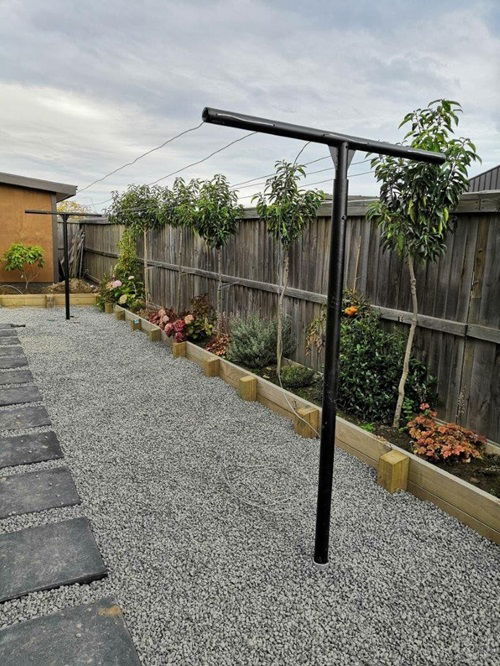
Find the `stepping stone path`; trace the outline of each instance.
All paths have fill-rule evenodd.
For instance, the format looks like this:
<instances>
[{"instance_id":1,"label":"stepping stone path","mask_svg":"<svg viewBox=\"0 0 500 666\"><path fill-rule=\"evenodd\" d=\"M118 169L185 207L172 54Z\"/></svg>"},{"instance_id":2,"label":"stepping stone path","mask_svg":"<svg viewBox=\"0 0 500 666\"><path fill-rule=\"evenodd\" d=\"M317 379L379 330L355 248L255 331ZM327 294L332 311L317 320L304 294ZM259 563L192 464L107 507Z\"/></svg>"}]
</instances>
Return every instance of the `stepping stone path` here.
<instances>
[{"instance_id":1,"label":"stepping stone path","mask_svg":"<svg viewBox=\"0 0 500 666\"><path fill-rule=\"evenodd\" d=\"M16 336L9 337L1 336L0 339L0 346L11 346L16 345L18 344L18 340Z\"/></svg>"},{"instance_id":2,"label":"stepping stone path","mask_svg":"<svg viewBox=\"0 0 500 666\"><path fill-rule=\"evenodd\" d=\"M80 499L72 477L67 467L59 468L14 475L0 478L0 518L31 512L39 512L47 509L80 504Z\"/></svg>"},{"instance_id":3,"label":"stepping stone path","mask_svg":"<svg viewBox=\"0 0 500 666\"><path fill-rule=\"evenodd\" d=\"M0 411L0 431L9 430L14 430L27 429L42 426L50 425L50 419L46 409L42 406L28 406Z\"/></svg>"},{"instance_id":4,"label":"stepping stone path","mask_svg":"<svg viewBox=\"0 0 500 666\"><path fill-rule=\"evenodd\" d=\"M5 356L22 355L24 358L24 351L20 345L14 345L12 344L8 345L4 345L0 347L0 356ZM3 339L10 342L9 338Z\"/></svg>"},{"instance_id":5,"label":"stepping stone path","mask_svg":"<svg viewBox=\"0 0 500 666\"><path fill-rule=\"evenodd\" d=\"M18 341L17 337L17 333L15 329L11 327L10 328L0 329L0 337L10 337L14 338Z\"/></svg>"},{"instance_id":6,"label":"stepping stone path","mask_svg":"<svg viewBox=\"0 0 500 666\"><path fill-rule=\"evenodd\" d=\"M122 618L122 611L111 598L96 603L67 609L56 614L19 623L0 631L0 665L5 666L20 666L24 664L77 666L85 663L127 665L136 666L140 664L136 651ZM96 543L88 519L82 517L15 531L0 536L0 602L8 601L39 591L76 583L84 584L107 576L107 570ZM16 331L10 324L0 324L0 408L0 460L0 468L64 458L56 434L52 431L41 431L36 429L50 424L50 418L44 406L31 404L43 401L33 379ZM0 518L79 504L80 499L70 472L66 466L0 477ZM6 435L5 431L33 429L31 433Z\"/></svg>"},{"instance_id":7,"label":"stepping stone path","mask_svg":"<svg viewBox=\"0 0 500 666\"><path fill-rule=\"evenodd\" d=\"M15 355L11 356L0 356L0 369L9 369L27 366L28 365L26 357L23 355Z\"/></svg>"},{"instance_id":8,"label":"stepping stone path","mask_svg":"<svg viewBox=\"0 0 500 666\"><path fill-rule=\"evenodd\" d=\"M0 581L0 602L21 597L31 592L55 588L66 584L90 582L105 577L107 571L94 539L88 518L78 518L25 529L0 536L0 570L2 574Z\"/></svg>"},{"instance_id":9,"label":"stepping stone path","mask_svg":"<svg viewBox=\"0 0 500 666\"><path fill-rule=\"evenodd\" d=\"M45 617L17 624L0 632L0 663L4 666L16 666L32 664L39 666L75 664L113 665L120 666L141 666L122 617L122 611L113 599L106 598L96 603L79 606ZM78 654L78 662L74 659Z\"/></svg>"},{"instance_id":10,"label":"stepping stone path","mask_svg":"<svg viewBox=\"0 0 500 666\"><path fill-rule=\"evenodd\" d=\"M31 373L28 369L23 369L19 370L13 370L9 372L0 372L0 385L15 384L25 383L33 381L33 377Z\"/></svg>"},{"instance_id":11,"label":"stepping stone path","mask_svg":"<svg viewBox=\"0 0 500 666\"><path fill-rule=\"evenodd\" d=\"M41 401L41 395L38 389L33 383L29 385L16 388L0 388L0 406L4 406L14 404L37 402Z\"/></svg>"},{"instance_id":12,"label":"stepping stone path","mask_svg":"<svg viewBox=\"0 0 500 666\"><path fill-rule=\"evenodd\" d=\"M52 430L48 432L37 432L24 435L15 435L0 438L0 468L40 462L61 458L63 457L59 442L56 435Z\"/></svg>"}]
</instances>

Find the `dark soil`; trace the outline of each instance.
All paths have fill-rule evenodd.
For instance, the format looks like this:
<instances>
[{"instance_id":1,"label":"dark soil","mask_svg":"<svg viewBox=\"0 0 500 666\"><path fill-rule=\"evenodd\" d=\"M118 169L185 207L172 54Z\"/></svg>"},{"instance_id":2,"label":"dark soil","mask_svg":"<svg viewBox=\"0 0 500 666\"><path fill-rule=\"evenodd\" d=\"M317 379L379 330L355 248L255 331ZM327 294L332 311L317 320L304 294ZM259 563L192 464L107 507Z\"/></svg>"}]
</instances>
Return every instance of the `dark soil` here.
<instances>
[{"instance_id":1,"label":"dark soil","mask_svg":"<svg viewBox=\"0 0 500 666\"><path fill-rule=\"evenodd\" d=\"M500 455L485 455L483 459L473 461L469 463L458 462L452 463L436 463L428 461L440 468L495 496L500 498ZM407 451L412 453L411 441L407 431L399 430L383 424L367 424L352 416L339 411L339 415L359 426L384 438L393 444ZM291 390L294 394L319 406L322 404L322 392L323 388L321 378L311 385ZM263 368L247 368L252 372L275 384L279 385L275 366Z\"/></svg>"},{"instance_id":2,"label":"dark soil","mask_svg":"<svg viewBox=\"0 0 500 666\"><path fill-rule=\"evenodd\" d=\"M70 293L97 293L98 289L95 285L84 280L76 278L71 278L69 282L70 282ZM44 293L64 293L65 289L65 281L60 282L56 283L49 286L45 285Z\"/></svg>"},{"instance_id":3,"label":"dark soil","mask_svg":"<svg viewBox=\"0 0 500 666\"><path fill-rule=\"evenodd\" d=\"M497 497L500 497L500 455L485 455L481 460L474 460L469 463L459 462L438 462L428 461L440 468L456 476ZM385 425L377 425L374 430L375 434L380 435L392 443L407 451L412 452L411 440L407 432L403 430L398 430Z\"/></svg>"}]
</instances>

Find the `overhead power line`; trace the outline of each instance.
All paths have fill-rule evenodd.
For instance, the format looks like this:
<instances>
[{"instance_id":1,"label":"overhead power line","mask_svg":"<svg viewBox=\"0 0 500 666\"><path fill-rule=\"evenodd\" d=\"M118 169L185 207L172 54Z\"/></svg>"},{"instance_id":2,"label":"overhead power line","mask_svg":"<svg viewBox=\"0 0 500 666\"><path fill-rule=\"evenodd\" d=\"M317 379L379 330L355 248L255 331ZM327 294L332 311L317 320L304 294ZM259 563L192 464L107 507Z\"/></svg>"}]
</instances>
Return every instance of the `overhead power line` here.
<instances>
[{"instance_id":1,"label":"overhead power line","mask_svg":"<svg viewBox=\"0 0 500 666\"><path fill-rule=\"evenodd\" d=\"M316 185L327 183L331 183L332 179L331 178L324 180L320 181L316 181L312 183L303 183L302 185L305 187L310 187ZM372 169L367 171L355 174L349 175L349 179L352 178L372 173ZM238 197L241 199L245 199L253 197L255 195L251 194L253 195L247 195L243 197Z\"/></svg>"},{"instance_id":2,"label":"overhead power line","mask_svg":"<svg viewBox=\"0 0 500 666\"><path fill-rule=\"evenodd\" d=\"M312 182L314 183L302 183L303 187L313 187L311 186L327 183L331 183L333 179L329 178L328 179ZM135 208L127 209L126 213L134 213L141 212L147 209L139 207ZM369 170L367 171L350 175L349 178L352 178L368 174L373 172L373 170ZM251 198L256 195L252 194L251 195L247 195L243 197L239 197L239 199L246 199ZM368 160L364 160L364 161L358 163L366 162ZM323 169L319 171L324 171ZM312 173L317 173L316 171Z\"/></svg>"},{"instance_id":3,"label":"overhead power line","mask_svg":"<svg viewBox=\"0 0 500 666\"><path fill-rule=\"evenodd\" d=\"M261 180L269 178L275 175L274 173L264 175L260 176L244 181L231 185L231 189L239 188L244 186L247 187L249 183L255 183L254 185L264 184L266 181ZM327 159L331 160L330 155L325 157L316 159L309 162L304 163L303 166L307 166ZM320 173L326 171L333 170L334 166L315 171L309 172L306 175L306 177L315 173ZM368 159L352 162L350 166L362 164L368 162L372 158L366 158ZM261 183L256 183L254 181L263 181Z\"/></svg>"},{"instance_id":4,"label":"overhead power line","mask_svg":"<svg viewBox=\"0 0 500 666\"><path fill-rule=\"evenodd\" d=\"M193 166L200 164L206 161L215 155L225 150L236 143L241 141L257 133L258 132L250 132L228 143L201 159L191 163L177 170L159 178L147 184L149 186L153 185L172 176L182 172ZM112 200L112 196L104 201L96 202L95 206L105 204Z\"/></svg>"},{"instance_id":5,"label":"overhead power line","mask_svg":"<svg viewBox=\"0 0 500 666\"><path fill-rule=\"evenodd\" d=\"M234 140L220 148L214 151L205 157L188 165L166 175L161 177L154 181L153 181L147 185L153 185L157 183L181 172L191 167L202 163L218 153L219 153L228 148L236 143L241 141L253 135L258 133L254 131L247 134Z\"/></svg>"},{"instance_id":6,"label":"overhead power line","mask_svg":"<svg viewBox=\"0 0 500 666\"><path fill-rule=\"evenodd\" d=\"M78 194L88 189L94 185L105 180L105 179L123 169L134 164L141 159L158 150L177 139L186 134L194 131L200 128L204 124L203 120L201 123L194 127L187 129L168 139L161 144L143 153L130 162L126 163L92 182L84 187L78 190Z\"/></svg>"}]
</instances>

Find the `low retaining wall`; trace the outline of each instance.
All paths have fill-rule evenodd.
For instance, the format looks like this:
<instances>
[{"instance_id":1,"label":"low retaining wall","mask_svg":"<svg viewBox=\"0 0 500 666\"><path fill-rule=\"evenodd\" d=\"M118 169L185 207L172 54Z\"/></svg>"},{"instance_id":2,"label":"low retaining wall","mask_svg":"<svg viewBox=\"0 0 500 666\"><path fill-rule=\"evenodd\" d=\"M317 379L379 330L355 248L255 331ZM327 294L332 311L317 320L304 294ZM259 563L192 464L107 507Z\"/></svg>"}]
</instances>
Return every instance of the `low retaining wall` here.
<instances>
[{"instance_id":1,"label":"low retaining wall","mask_svg":"<svg viewBox=\"0 0 500 666\"><path fill-rule=\"evenodd\" d=\"M32 307L48 307L61 306L65 304L65 293L57 293L55 294L28 294L0 295L0 306L7 307L21 307L25 306ZM70 306L91 305L96 305L97 294L91 293L74 293L70 295Z\"/></svg>"},{"instance_id":2,"label":"low retaining wall","mask_svg":"<svg viewBox=\"0 0 500 666\"><path fill-rule=\"evenodd\" d=\"M336 432L336 445L373 468L378 469L380 458L390 451L397 451L408 458L407 490L417 497L434 504L495 543L500 544L500 500L453 475L338 416ZM321 423L321 409L316 405L291 393L256 375L189 342L176 343L157 326L115 304L114 309L116 317L138 324L153 340L163 340L172 347L175 356L183 356L197 363L205 369L206 374L214 375L213 369L207 369L216 359L217 375L234 388L240 391L240 379L251 377L256 381L256 400L295 423L305 420L297 415L297 411L304 409L311 413L317 413L314 423Z\"/></svg>"}]
</instances>

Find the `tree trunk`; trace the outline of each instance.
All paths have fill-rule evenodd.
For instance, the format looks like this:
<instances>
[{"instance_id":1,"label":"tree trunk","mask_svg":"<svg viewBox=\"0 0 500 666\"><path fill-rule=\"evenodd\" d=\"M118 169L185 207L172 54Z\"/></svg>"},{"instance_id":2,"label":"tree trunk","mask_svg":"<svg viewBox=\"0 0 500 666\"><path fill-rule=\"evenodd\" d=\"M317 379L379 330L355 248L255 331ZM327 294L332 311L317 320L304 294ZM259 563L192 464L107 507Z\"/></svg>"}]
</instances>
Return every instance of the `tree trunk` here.
<instances>
[{"instance_id":1,"label":"tree trunk","mask_svg":"<svg viewBox=\"0 0 500 666\"><path fill-rule=\"evenodd\" d=\"M280 378L281 372L283 353L283 307L285 291L288 283L289 263L288 251L284 248L284 253L281 265L281 281L277 317L277 373Z\"/></svg>"},{"instance_id":2,"label":"tree trunk","mask_svg":"<svg viewBox=\"0 0 500 666\"><path fill-rule=\"evenodd\" d=\"M177 267L178 271L177 282L176 307L176 312L179 313L181 306L181 289L182 277L183 275L181 265L182 267L183 249L184 233L182 227L179 227L179 234L180 232L179 241L179 246L177 258Z\"/></svg>"},{"instance_id":3,"label":"tree trunk","mask_svg":"<svg viewBox=\"0 0 500 666\"><path fill-rule=\"evenodd\" d=\"M216 333L218 336L221 332L222 322L222 264L221 249L219 246L216 250L217 254L217 259L218 281L217 285L216 308L217 316L216 329Z\"/></svg>"},{"instance_id":4,"label":"tree trunk","mask_svg":"<svg viewBox=\"0 0 500 666\"><path fill-rule=\"evenodd\" d=\"M148 267L147 258L148 252L147 233L146 229L143 233L143 251L144 273L144 282L145 304L147 308L149 298L149 282Z\"/></svg>"},{"instance_id":5,"label":"tree trunk","mask_svg":"<svg viewBox=\"0 0 500 666\"><path fill-rule=\"evenodd\" d=\"M410 287L412 302L412 319L406 345L402 372L398 389L398 397L393 420L393 427L398 429L400 420L403 403L405 395L405 387L409 371L409 366L418 317L418 306L415 274L413 258L409 255L407 260L410 276Z\"/></svg>"}]
</instances>

